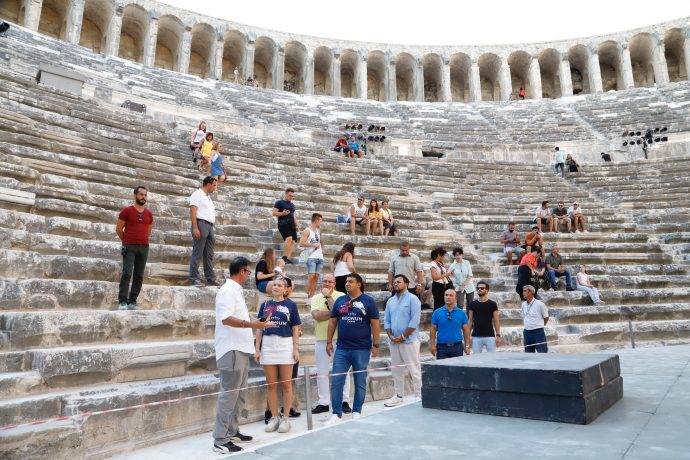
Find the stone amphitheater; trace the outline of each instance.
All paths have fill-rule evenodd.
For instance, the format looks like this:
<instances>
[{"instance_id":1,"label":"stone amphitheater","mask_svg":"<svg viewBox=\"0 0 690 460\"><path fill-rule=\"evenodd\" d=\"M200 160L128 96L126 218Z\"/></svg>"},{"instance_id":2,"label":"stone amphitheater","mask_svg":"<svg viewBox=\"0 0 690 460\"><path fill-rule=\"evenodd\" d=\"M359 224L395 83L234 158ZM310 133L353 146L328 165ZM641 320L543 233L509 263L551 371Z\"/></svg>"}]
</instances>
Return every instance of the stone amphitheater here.
<instances>
[{"instance_id":1,"label":"stone amphitheater","mask_svg":"<svg viewBox=\"0 0 690 460\"><path fill-rule=\"evenodd\" d=\"M559 242L569 266L585 262L607 305L595 306L580 292L542 292L553 318L546 331L556 353L641 346L665 346L690 342L690 82L690 17L620 34L561 42L495 47L417 47L336 41L269 31L202 16L145 0L9 0L0 5L0 17L12 24L0 43L0 313L0 458L104 458L123 450L208 431L214 419L217 383L213 342L215 289L186 286L190 253L187 198L200 184L200 174L188 158L187 137L200 118L206 120L225 148L230 181L220 187L214 200L218 211L215 268L221 278L233 256L244 255L255 263L265 247L282 248L269 210L286 186L296 187L297 218L303 226L314 211L324 214L323 236L327 258L349 240L357 245L356 266L382 309L388 258L404 239L424 261L433 247L462 245L477 277L489 280L501 311L504 336L512 347L522 344L515 266L505 266L497 237L511 218L522 233L530 226L535 206L543 200L579 200L587 214L589 233L547 234L547 242ZM121 260L115 229L116 213L131 200L131 188L142 183L149 188L149 206L156 218L139 311L117 311L117 289ZM360 194L389 199L400 229L396 237L352 236L334 221ZM386 125L389 141L371 147L365 158L349 161L329 150L336 135L351 121ZM304 296L305 267L291 267L304 327L300 348L303 364L313 362L313 323ZM639 148L622 147L622 133L652 126L667 126L669 142L653 144L646 160ZM378 401L393 394L384 336L382 356L373 360L367 397ZM80 95L37 83L37 73L48 62L84 80ZM553 174L552 152L555 145L576 156L583 169L564 178ZM261 419L266 396L257 387L249 392L244 421ZM238 68L240 80L256 74L260 88L235 84L233 69ZM126 100L146 105L145 115L119 107ZM256 310L260 294L252 288L244 290L250 307ZM250 371L250 384L261 384L264 375L257 366ZM600 151L611 152L615 162L601 163ZM527 100L515 100L518 87L526 88ZM429 330L430 313L423 312L423 330ZM304 388L298 382L296 392L302 408ZM174 399L176 403L143 406ZM423 360L431 357L423 344Z\"/></svg>"}]
</instances>

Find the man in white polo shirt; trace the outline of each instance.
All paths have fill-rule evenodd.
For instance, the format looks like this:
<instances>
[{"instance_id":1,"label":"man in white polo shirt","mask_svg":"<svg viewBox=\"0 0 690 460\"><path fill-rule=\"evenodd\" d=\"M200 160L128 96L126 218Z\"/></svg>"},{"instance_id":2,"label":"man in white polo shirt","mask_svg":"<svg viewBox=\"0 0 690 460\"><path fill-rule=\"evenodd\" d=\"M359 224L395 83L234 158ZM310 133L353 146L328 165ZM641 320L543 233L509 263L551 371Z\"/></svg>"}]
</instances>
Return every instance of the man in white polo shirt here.
<instances>
[{"instance_id":1,"label":"man in white polo shirt","mask_svg":"<svg viewBox=\"0 0 690 460\"><path fill-rule=\"evenodd\" d=\"M523 343L525 352L530 353L547 353L548 349L544 327L547 323L549 319L547 306L541 301L535 298L536 289L530 285L523 286L523 295L526 300L521 303L522 315L524 324L523 337Z\"/></svg>"},{"instance_id":2,"label":"man in white polo shirt","mask_svg":"<svg viewBox=\"0 0 690 460\"><path fill-rule=\"evenodd\" d=\"M214 248L214 237L213 226L216 218L215 207L208 194L215 192L218 183L213 176L208 176L203 179L202 187L194 192L189 199L191 227L192 227L193 245L192 254L190 262L189 275L190 285L198 287L202 286L198 271L199 262L203 257L204 274L207 286L218 286L213 268Z\"/></svg>"},{"instance_id":3,"label":"man in white polo shirt","mask_svg":"<svg viewBox=\"0 0 690 460\"><path fill-rule=\"evenodd\" d=\"M253 330L275 326L269 321L251 321L244 298L242 284L246 283L251 273L248 260L241 256L232 260L229 266L230 277L217 293L215 311L215 354L220 377L220 392L218 396L216 419L214 433L214 451L221 453L230 453L243 450L232 442L252 441L252 437L239 433L238 415L243 411L244 398L239 388L246 388L248 378L249 360L255 351Z\"/></svg>"}]
</instances>

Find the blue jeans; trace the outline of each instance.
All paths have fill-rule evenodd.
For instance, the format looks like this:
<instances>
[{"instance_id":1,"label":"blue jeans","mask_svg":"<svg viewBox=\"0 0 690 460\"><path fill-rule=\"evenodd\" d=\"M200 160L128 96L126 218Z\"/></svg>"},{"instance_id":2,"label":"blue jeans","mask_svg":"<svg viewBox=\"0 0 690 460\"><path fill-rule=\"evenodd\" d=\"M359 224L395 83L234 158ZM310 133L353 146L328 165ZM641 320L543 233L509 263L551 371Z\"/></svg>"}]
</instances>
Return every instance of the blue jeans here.
<instances>
[{"instance_id":1,"label":"blue jeans","mask_svg":"<svg viewBox=\"0 0 690 460\"><path fill-rule=\"evenodd\" d=\"M561 177L565 177L565 163L556 163L555 166L555 170L557 174L559 169L560 167L561 173Z\"/></svg>"},{"instance_id":2,"label":"blue jeans","mask_svg":"<svg viewBox=\"0 0 690 460\"><path fill-rule=\"evenodd\" d=\"M343 390L348 371L352 368L355 388L352 411L360 414L366 395L367 372L356 372L366 370L369 363L370 355L370 349L356 349L350 350L337 347L334 355L332 373L341 375L332 375L331 396L332 412L342 418Z\"/></svg>"},{"instance_id":3,"label":"blue jeans","mask_svg":"<svg viewBox=\"0 0 690 460\"><path fill-rule=\"evenodd\" d=\"M532 330L523 330L523 337L524 349L526 353L548 353L548 347L546 343L546 338L544 328L539 328Z\"/></svg>"},{"instance_id":4,"label":"blue jeans","mask_svg":"<svg viewBox=\"0 0 690 460\"><path fill-rule=\"evenodd\" d=\"M306 263L307 269L307 273L310 274L316 273L320 273L321 269L324 264L324 259L310 258L308 258Z\"/></svg>"},{"instance_id":5,"label":"blue jeans","mask_svg":"<svg viewBox=\"0 0 690 460\"><path fill-rule=\"evenodd\" d=\"M463 354L463 343L461 342L450 344L437 344L436 358L437 360L455 357L462 356Z\"/></svg>"},{"instance_id":6,"label":"blue jeans","mask_svg":"<svg viewBox=\"0 0 690 460\"><path fill-rule=\"evenodd\" d=\"M571 276L570 272L568 270L564 270L561 274L552 269L547 270L547 271L551 288L556 289L556 278L565 276L566 280L566 289L572 289Z\"/></svg>"}]
</instances>

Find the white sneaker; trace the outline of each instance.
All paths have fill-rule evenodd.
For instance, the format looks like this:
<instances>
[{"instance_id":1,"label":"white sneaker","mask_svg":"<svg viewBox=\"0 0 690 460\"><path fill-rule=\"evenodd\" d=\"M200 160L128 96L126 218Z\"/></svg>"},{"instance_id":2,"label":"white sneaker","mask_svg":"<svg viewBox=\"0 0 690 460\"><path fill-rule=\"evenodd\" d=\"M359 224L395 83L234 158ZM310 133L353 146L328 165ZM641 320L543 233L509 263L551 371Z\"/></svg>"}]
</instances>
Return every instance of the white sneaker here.
<instances>
[{"instance_id":1,"label":"white sneaker","mask_svg":"<svg viewBox=\"0 0 690 460\"><path fill-rule=\"evenodd\" d=\"M280 419L277 417L272 417L265 428L265 432L275 432L279 427L280 423Z\"/></svg>"},{"instance_id":2,"label":"white sneaker","mask_svg":"<svg viewBox=\"0 0 690 460\"><path fill-rule=\"evenodd\" d=\"M278 433L285 433L289 432L291 428L291 424L287 418L283 417L280 421L278 429Z\"/></svg>"},{"instance_id":3,"label":"white sneaker","mask_svg":"<svg viewBox=\"0 0 690 460\"><path fill-rule=\"evenodd\" d=\"M341 422L341 418L339 417L335 414L331 414L330 417L326 418L324 421L324 426L332 426L337 424Z\"/></svg>"},{"instance_id":4,"label":"white sneaker","mask_svg":"<svg viewBox=\"0 0 690 460\"><path fill-rule=\"evenodd\" d=\"M385 402L384 405L386 407L394 407L400 405L403 401L403 397L399 395L394 395L394 396Z\"/></svg>"},{"instance_id":5,"label":"white sneaker","mask_svg":"<svg viewBox=\"0 0 690 460\"><path fill-rule=\"evenodd\" d=\"M357 420L361 418L362 416L360 412L353 412L352 414L352 418L353 420Z\"/></svg>"}]
</instances>

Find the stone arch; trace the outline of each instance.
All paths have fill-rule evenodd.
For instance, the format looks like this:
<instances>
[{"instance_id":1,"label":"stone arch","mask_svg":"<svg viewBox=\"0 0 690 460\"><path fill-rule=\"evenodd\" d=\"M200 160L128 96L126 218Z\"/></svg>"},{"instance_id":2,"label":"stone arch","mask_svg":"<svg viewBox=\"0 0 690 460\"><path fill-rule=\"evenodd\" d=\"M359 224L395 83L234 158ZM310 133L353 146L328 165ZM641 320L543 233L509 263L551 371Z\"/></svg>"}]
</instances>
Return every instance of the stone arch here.
<instances>
[{"instance_id":1,"label":"stone arch","mask_svg":"<svg viewBox=\"0 0 690 460\"><path fill-rule=\"evenodd\" d=\"M245 74L245 66L246 46L247 40L244 34L236 30L228 30L224 36L222 62L222 79L228 81L234 82L235 77L234 74L235 67L238 71L238 83L244 82L247 76Z\"/></svg>"},{"instance_id":2,"label":"stone arch","mask_svg":"<svg viewBox=\"0 0 690 460\"><path fill-rule=\"evenodd\" d=\"M212 51L216 37L215 29L210 25L206 23L197 23L192 27L191 34L191 40L189 64L189 68L188 73L202 78L206 78L210 76L212 61L214 58Z\"/></svg>"},{"instance_id":3,"label":"stone arch","mask_svg":"<svg viewBox=\"0 0 690 460\"><path fill-rule=\"evenodd\" d=\"M387 62L386 55L381 51L376 50L369 52L367 59L367 98L383 102L387 100L386 87L388 60Z\"/></svg>"},{"instance_id":4,"label":"stone arch","mask_svg":"<svg viewBox=\"0 0 690 460\"><path fill-rule=\"evenodd\" d=\"M524 88L526 94L526 98L534 98L534 97L529 76L530 72L529 71L532 57L525 51L515 51L508 56L508 65L510 70L512 89L512 96L517 97L520 87Z\"/></svg>"},{"instance_id":5,"label":"stone arch","mask_svg":"<svg viewBox=\"0 0 690 460\"><path fill-rule=\"evenodd\" d=\"M21 7L20 0L3 0L0 4L0 18L4 19L10 22L21 25L20 20L23 19L20 14Z\"/></svg>"},{"instance_id":6,"label":"stone arch","mask_svg":"<svg viewBox=\"0 0 690 460\"><path fill-rule=\"evenodd\" d=\"M455 102L470 102L469 77L471 69L471 59L467 54L461 53L456 53L451 56L449 61L450 69L451 99Z\"/></svg>"},{"instance_id":7,"label":"stone arch","mask_svg":"<svg viewBox=\"0 0 690 460\"><path fill-rule=\"evenodd\" d=\"M657 40L648 33L641 33L633 36L628 43L632 68L634 85L636 87L649 87L654 85L655 81L652 55L654 48L657 44Z\"/></svg>"},{"instance_id":8,"label":"stone arch","mask_svg":"<svg viewBox=\"0 0 690 460\"><path fill-rule=\"evenodd\" d=\"M257 38L255 42L254 66L254 76L258 85L264 88L273 88L274 65L277 48L276 43L270 38L263 36Z\"/></svg>"},{"instance_id":9,"label":"stone arch","mask_svg":"<svg viewBox=\"0 0 690 460\"><path fill-rule=\"evenodd\" d=\"M586 46L580 44L570 48L567 55L570 66L571 78L574 95L581 94L588 94L591 92L589 82L588 64L589 56L589 52Z\"/></svg>"},{"instance_id":10,"label":"stone arch","mask_svg":"<svg viewBox=\"0 0 690 460\"><path fill-rule=\"evenodd\" d=\"M360 57L358 52L349 48L341 53L341 97L357 98L357 77L359 69L359 65Z\"/></svg>"},{"instance_id":11,"label":"stone arch","mask_svg":"<svg viewBox=\"0 0 690 460\"><path fill-rule=\"evenodd\" d=\"M185 29L184 25L178 17L171 15L164 15L159 18L158 23L158 30L156 46L154 67L170 70L179 70L180 53L180 49Z\"/></svg>"},{"instance_id":12,"label":"stone arch","mask_svg":"<svg viewBox=\"0 0 690 460\"><path fill-rule=\"evenodd\" d=\"M86 47L96 53L104 52L106 43L108 27L113 15L113 7L110 1L104 0L86 0L82 20L79 45Z\"/></svg>"},{"instance_id":13,"label":"stone arch","mask_svg":"<svg viewBox=\"0 0 690 460\"><path fill-rule=\"evenodd\" d=\"M67 13L69 5L69 0L43 0L39 22L38 31L40 33L54 38L64 40L66 35L67 23Z\"/></svg>"},{"instance_id":14,"label":"stone arch","mask_svg":"<svg viewBox=\"0 0 690 460\"><path fill-rule=\"evenodd\" d=\"M687 80L688 78L688 64L685 60L684 53L684 38L683 31L678 28L674 28L667 31L664 36L665 52L665 57L667 65L669 77L669 81L673 82Z\"/></svg>"},{"instance_id":15,"label":"stone arch","mask_svg":"<svg viewBox=\"0 0 690 460\"><path fill-rule=\"evenodd\" d=\"M614 41L606 41L598 46L599 63L602 83L602 88L604 92L615 90L624 89L622 74L622 66L620 60L620 45Z\"/></svg>"},{"instance_id":16,"label":"stone arch","mask_svg":"<svg viewBox=\"0 0 690 460\"><path fill-rule=\"evenodd\" d=\"M332 71L333 61L333 53L330 48L323 46L318 46L314 52L314 94L319 95L332 95L333 93Z\"/></svg>"},{"instance_id":17,"label":"stone arch","mask_svg":"<svg viewBox=\"0 0 690 460\"><path fill-rule=\"evenodd\" d=\"M396 78L397 100L400 101L415 101L415 75L416 59L411 55L403 51L396 56Z\"/></svg>"},{"instance_id":18,"label":"stone arch","mask_svg":"<svg viewBox=\"0 0 690 460\"><path fill-rule=\"evenodd\" d=\"M552 99L561 97L561 85L559 72L561 60L561 53L551 47L542 51L539 55L538 59L540 70L542 93L542 98L550 98Z\"/></svg>"},{"instance_id":19,"label":"stone arch","mask_svg":"<svg viewBox=\"0 0 690 460\"><path fill-rule=\"evenodd\" d=\"M482 97L480 98L484 101L500 101L501 97L501 84L500 79L501 65L501 60L496 54L490 53L485 53L480 56L478 62L480 74L480 80Z\"/></svg>"},{"instance_id":20,"label":"stone arch","mask_svg":"<svg viewBox=\"0 0 690 460\"><path fill-rule=\"evenodd\" d=\"M305 82L306 58L307 52L306 48L302 43L295 41L285 43L284 80L283 90L301 94L305 94Z\"/></svg>"},{"instance_id":21,"label":"stone arch","mask_svg":"<svg viewBox=\"0 0 690 460\"><path fill-rule=\"evenodd\" d=\"M424 101L429 102L438 102L442 101L442 80L443 62L441 57L437 54L433 53L429 53L424 56L422 61L423 65L424 95Z\"/></svg>"},{"instance_id":22,"label":"stone arch","mask_svg":"<svg viewBox=\"0 0 690 460\"><path fill-rule=\"evenodd\" d=\"M128 4L123 11L118 56L139 63L143 62L145 38L148 32L150 18L146 10L138 4Z\"/></svg>"}]
</instances>

